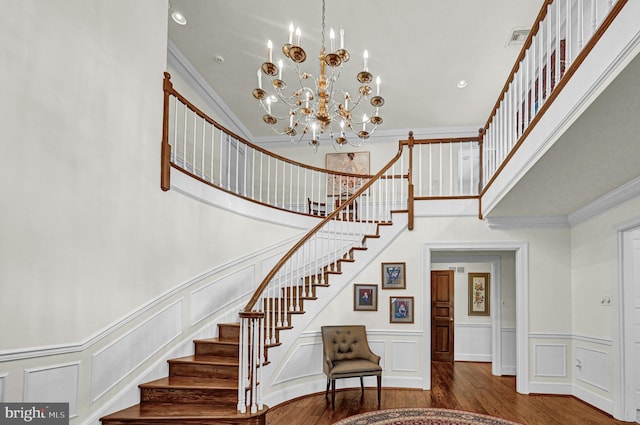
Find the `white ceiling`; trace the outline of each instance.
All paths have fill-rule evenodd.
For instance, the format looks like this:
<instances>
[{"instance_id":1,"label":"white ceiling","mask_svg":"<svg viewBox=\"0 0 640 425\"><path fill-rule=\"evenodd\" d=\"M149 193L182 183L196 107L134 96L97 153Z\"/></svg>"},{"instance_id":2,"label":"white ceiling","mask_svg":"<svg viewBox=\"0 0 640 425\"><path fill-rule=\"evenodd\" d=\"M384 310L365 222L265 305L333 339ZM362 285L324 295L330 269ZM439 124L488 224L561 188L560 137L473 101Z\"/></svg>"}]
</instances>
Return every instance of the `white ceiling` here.
<instances>
[{"instance_id":1,"label":"white ceiling","mask_svg":"<svg viewBox=\"0 0 640 425\"><path fill-rule=\"evenodd\" d=\"M532 26L543 0L339 0L326 0L326 46L329 39L329 27L345 30L345 48L350 51L351 57L341 74L340 87L353 93L358 86L355 76L361 70L363 50L367 49L369 54L369 70L382 80L381 94L386 102L380 112L385 121L379 130L469 126L478 127L484 125L521 48L506 46L512 29ZM261 109L251 94L257 83L256 70L267 59L267 40L274 42L274 62L283 57L280 48L288 39L290 21L303 30L301 44L307 53L305 69L317 75L319 67L316 57L320 53L322 0L171 0L171 7L187 16L188 24L183 27L169 21L169 37L244 124L254 138L274 134L262 121ZM462 91L455 86L462 78L469 83ZM225 59L220 65L214 58L219 55Z\"/></svg>"},{"instance_id":2,"label":"white ceiling","mask_svg":"<svg viewBox=\"0 0 640 425\"><path fill-rule=\"evenodd\" d=\"M326 0L327 45L329 27L345 30L345 48L349 50L352 58L342 72L340 87L354 92L357 85L355 76L362 64L362 51L369 51L369 70L383 79L381 92L386 102L380 111L385 123L379 129L404 134L409 130L444 128L478 128L484 126L521 49L507 45L512 30L531 27L544 0ZM170 11L179 10L188 20L186 27L169 20L169 37L238 118L253 141L275 135L261 120L263 112L250 93L257 85L256 71L267 56L267 39L274 41L274 63L281 55L279 46L287 40L290 21L302 29L302 46L307 52L306 71L318 74L316 55L320 49L322 1L316 0L170 0ZM640 174L640 114L640 59L636 59L537 164L525 176L493 211L491 215L532 216L566 215ZM611 119L611 131L593 126L591 117L604 115ZM455 86L463 78L469 85L462 90ZM216 55L225 59L222 63L216 62Z\"/></svg>"}]
</instances>

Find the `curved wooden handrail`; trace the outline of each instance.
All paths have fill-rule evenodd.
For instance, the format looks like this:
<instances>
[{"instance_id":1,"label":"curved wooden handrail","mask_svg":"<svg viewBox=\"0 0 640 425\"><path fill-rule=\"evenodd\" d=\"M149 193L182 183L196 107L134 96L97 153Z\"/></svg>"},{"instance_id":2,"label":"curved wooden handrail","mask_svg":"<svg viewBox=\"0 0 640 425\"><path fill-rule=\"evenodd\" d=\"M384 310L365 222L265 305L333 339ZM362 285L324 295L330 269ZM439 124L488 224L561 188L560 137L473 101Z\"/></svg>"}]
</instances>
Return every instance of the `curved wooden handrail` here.
<instances>
[{"instance_id":1,"label":"curved wooden handrail","mask_svg":"<svg viewBox=\"0 0 640 425\"><path fill-rule=\"evenodd\" d=\"M213 119L192 103L177 91L170 82L171 75L165 71L164 76L165 82L164 87L164 91L176 97L182 103L204 120L219 130L258 151L277 160L311 170L321 172L325 172L342 175L350 177L367 178L374 177L371 175L366 175L343 172L337 172L334 170L329 170L302 163L290 159L276 154L256 145L239 135L223 126ZM163 133L163 140L165 136ZM165 142L168 144L168 140Z\"/></svg>"},{"instance_id":2,"label":"curved wooden handrail","mask_svg":"<svg viewBox=\"0 0 640 425\"><path fill-rule=\"evenodd\" d=\"M257 302L263 292L267 287L271 281L282 267L293 255L301 247L308 241L321 229L329 222L341 213L345 209L358 197L363 193L385 173L396 162L401 158L403 151L403 144L399 142L399 149L395 156L381 170L337 208L314 227L289 250L272 269L262 281L245 307L243 312L250 312Z\"/></svg>"}]
</instances>

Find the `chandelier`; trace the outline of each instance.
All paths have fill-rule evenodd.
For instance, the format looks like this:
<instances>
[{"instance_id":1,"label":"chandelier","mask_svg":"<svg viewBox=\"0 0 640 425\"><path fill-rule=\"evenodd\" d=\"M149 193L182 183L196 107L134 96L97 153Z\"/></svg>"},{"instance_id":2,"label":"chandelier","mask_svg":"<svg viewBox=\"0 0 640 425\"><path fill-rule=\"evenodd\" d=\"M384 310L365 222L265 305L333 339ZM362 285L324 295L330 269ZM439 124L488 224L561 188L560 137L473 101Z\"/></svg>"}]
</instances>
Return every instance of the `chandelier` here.
<instances>
[{"instance_id":1,"label":"chandelier","mask_svg":"<svg viewBox=\"0 0 640 425\"><path fill-rule=\"evenodd\" d=\"M350 60L350 54L344 47L344 30L340 29L339 48L335 48L336 43L334 30L330 29L330 48L328 52L325 46L325 0L322 0L322 22L321 49L319 55L319 75L315 76L301 69L301 64L305 62L307 55L301 44L301 28L295 29L295 41L293 23L290 24L288 42L282 46L282 53L290 66L285 69L282 58L276 65L273 61L273 46L271 40L267 41L268 59L257 71L258 87L253 90L253 96L260 104L264 111L263 120L276 134L289 136L291 143L297 143L307 138L312 148L317 151L321 134L329 138L336 150L347 144L359 146L368 138L383 121L378 109L384 104L384 99L380 95L380 77L377 77L375 95L370 84L373 80L373 76L368 69L368 52L364 49L362 70L355 77L360 84L357 90L357 98L353 98L351 94L336 87L343 65ZM294 73L297 80L291 89L284 80L283 73ZM368 103L371 107L368 113L355 112L358 108L365 109ZM263 73L267 80L263 87Z\"/></svg>"}]
</instances>

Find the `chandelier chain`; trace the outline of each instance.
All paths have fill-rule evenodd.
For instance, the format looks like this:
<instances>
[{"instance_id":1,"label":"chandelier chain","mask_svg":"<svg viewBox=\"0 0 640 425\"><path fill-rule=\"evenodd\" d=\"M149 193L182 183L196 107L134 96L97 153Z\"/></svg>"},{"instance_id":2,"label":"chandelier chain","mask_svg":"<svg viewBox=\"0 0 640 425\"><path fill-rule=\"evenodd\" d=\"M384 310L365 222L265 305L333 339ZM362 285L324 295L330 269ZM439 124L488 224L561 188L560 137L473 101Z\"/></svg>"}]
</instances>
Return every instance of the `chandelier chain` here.
<instances>
[{"instance_id":1,"label":"chandelier chain","mask_svg":"<svg viewBox=\"0 0 640 425\"><path fill-rule=\"evenodd\" d=\"M321 37L321 44L323 51L325 47L325 0L323 0L322 3L322 18Z\"/></svg>"}]
</instances>

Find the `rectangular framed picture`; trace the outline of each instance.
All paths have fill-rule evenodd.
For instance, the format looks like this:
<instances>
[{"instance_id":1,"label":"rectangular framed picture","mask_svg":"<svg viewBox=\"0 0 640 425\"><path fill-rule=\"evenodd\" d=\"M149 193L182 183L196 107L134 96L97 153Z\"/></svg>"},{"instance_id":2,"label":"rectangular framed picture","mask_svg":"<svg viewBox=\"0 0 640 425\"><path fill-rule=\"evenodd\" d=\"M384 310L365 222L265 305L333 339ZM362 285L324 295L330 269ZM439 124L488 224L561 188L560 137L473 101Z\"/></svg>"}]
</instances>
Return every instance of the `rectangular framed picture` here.
<instances>
[{"instance_id":1,"label":"rectangular framed picture","mask_svg":"<svg viewBox=\"0 0 640 425\"><path fill-rule=\"evenodd\" d=\"M360 284L354 284L354 311L378 311L378 285Z\"/></svg>"},{"instance_id":2,"label":"rectangular framed picture","mask_svg":"<svg viewBox=\"0 0 640 425\"><path fill-rule=\"evenodd\" d=\"M370 152L349 152L347 153L330 153L326 154L326 169L340 173L345 173L361 175L368 175L370 170ZM330 174L328 178L327 196L343 197L352 195L357 190L367 181L366 179L352 176L336 175Z\"/></svg>"},{"instance_id":3,"label":"rectangular framed picture","mask_svg":"<svg viewBox=\"0 0 640 425\"><path fill-rule=\"evenodd\" d=\"M406 297L390 297L390 323L414 323L414 296L408 296Z\"/></svg>"},{"instance_id":4,"label":"rectangular framed picture","mask_svg":"<svg viewBox=\"0 0 640 425\"><path fill-rule=\"evenodd\" d=\"M468 273L468 290L469 294L468 305L468 316L490 316L490 273Z\"/></svg>"},{"instance_id":5,"label":"rectangular framed picture","mask_svg":"<svg viewBox=\"0 0 640 425\"><path fill-rule=\"evenodd\" d=\"M398 262L394 263L382 263L382 289L406 289L406 263L402 262Z\"/></svg>"}]
</instances>

